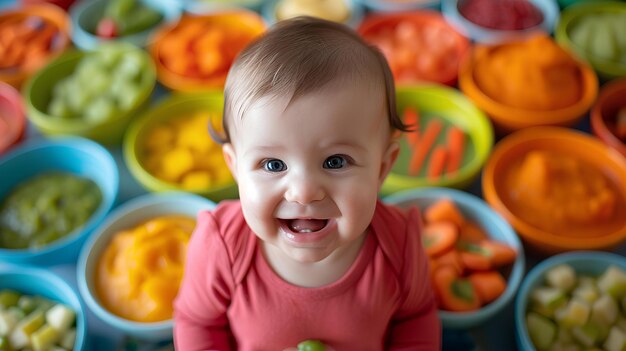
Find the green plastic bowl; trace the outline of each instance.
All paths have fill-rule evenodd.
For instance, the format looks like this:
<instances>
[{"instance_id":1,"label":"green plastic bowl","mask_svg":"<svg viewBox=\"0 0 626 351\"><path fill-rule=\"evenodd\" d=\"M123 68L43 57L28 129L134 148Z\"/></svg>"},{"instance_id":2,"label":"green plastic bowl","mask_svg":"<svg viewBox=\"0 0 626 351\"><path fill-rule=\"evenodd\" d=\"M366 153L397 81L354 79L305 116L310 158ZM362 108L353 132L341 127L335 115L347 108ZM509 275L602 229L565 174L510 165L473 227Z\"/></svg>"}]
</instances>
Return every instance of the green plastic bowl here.
<instances>
[{"instance_id":1,"label":"green plastic bowl","mask_svg":"<svg viewBox=\"0 0 626 351\"><path fill-rule=\"evenodd\" d=\"M381 190L381 195L388 195L395 192L414 188L429 187L448 187L462 189L467 188L478 175L490 152L494 138L492 125L487 116L468 99L455 89L438 85L422 85L410 87L398 87L396 94L398 113L401 114L407 106L414 106L419 112L422 126L435 116L444 120L446 125L455 125L461 128L466 134L466 150L460 167L457 172L450 176L443 176L436 180L431 180L423 176L410 176L406 171L412 153L405 137L400 138L400 153L398 159L384 183ZM445 140L445 132L441 132L437 138L438 142ZM428 164L428 158L424 164Z\"/></svg>"},{"instance_id":2,"label":"green plastic bowl","mask_svg":"<svg viewBox=\"0 0 626 351\"><path fill-rule=\"evenodd\" d=\"M149 103L151 95L156 83L156 69L150 56L141 50L141 55L145 55L147 66L141 77L141 94L133 106L112 118L99 123L89 123L81 118L69 119L62 121L48 114L47 109L52 97L52 93L56 83L71 75L74 71L81 59L96 52L74 50L65 53L42 69L28 81L23 92L29 119L42 134L50 136L63 135L71 135L85 137L107 145L120 144L124 133L130 121L136 113ZM140 50L130 44L116 43L100 47L99 51L108 46L124 46L130 50Z\"/></svg>"},{"instance_id":3,"label":"green plastic bowl","mask_svg":"<svg viewBox=\"0 0 626 351\"><path fill-rule=\"evenodd\" d=\"M185 191L206 197L216 202L225 199L238 198L238 190L235 181L222 186L203 189L184 189L178 184L164 181L154 176L145 168L141 146L152 127L166 120L201 111L221 112L223 108L223 95L221 91L175 94L165 99L132 122L124 138L123 149L124 160L133 177L147 190L153 192L176 191Z\"/></svg>"},{"instance_id":4,"label":"green plastic bowl","mask_svg":"<svg viewBox=\"0 0 626 351\"><path fill-rule=\"evenodd\" d=\"M578 56L589 63L604 80L608 80L621 77L626 77L626 64L623 62L609 60L595 56L574 44L570 39L570 31L582 17L592 14L609 13L622 13L626 12L626 3L614 1L584 1L570 6L563 10L555 32L555 37L558 43L575 53Z\"/></svg>"}]
</instances>

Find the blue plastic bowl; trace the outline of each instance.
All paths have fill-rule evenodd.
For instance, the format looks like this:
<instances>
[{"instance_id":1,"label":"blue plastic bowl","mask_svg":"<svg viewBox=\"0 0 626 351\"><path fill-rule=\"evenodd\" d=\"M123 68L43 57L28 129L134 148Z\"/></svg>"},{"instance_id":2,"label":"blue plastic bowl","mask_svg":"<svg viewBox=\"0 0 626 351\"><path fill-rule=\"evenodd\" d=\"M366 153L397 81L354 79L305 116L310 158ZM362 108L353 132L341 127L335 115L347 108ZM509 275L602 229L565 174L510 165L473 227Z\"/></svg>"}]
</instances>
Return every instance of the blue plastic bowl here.
<instances>
[{"instance_id":1,"label":"blue plastic bowl","mask_svg":"<svg viewBox=\"0 0 626 351\"><path fill-rule=\"evenodd\" d=\"M357 0L357 2L363 5L367 9L371 11L378 12L405 12L426 9L439 10L440 6L440 0L436 0L406 1L407 2L397 1L397 2L386 0Z\"/></svg>"},{"instance_id":2,"label":"blue plastic bowl","mask_svg":"<svg viewBox=\"0 0 626 351\"><path fill-rule=\"evenodd\" d=\"M77 267L77 280L80 293L89 309L102 321L127 335L133 336L141 340L158 341L172 338L173 320L145 323L133 321L117 316L101 305L95 287L95 273L99 259L114 236L119 232L133 227L150 219L158 216L175 214L191 216L196 219L198 211L209 210L215 208L215 203L200 196L186 193L173 192L169 193L148 194L132 199L116 208L96 230L81 250Z\"/></svg>"},{"instance_id":3,"label":"blue plastic bowl","mask_svg":"<svg viewBox=\"0 0 626 351\"><path fill-rule=\"evenodd\" d=\"M36 140L23 144L2 157L0 163L0 201L5 198L14 187L32 177L44 172L53 171L69 172L93 180L98 186L102 193L102 200L100 205L84 225L76 229L65 237L49 244L39 249L0 249L0 262L19 264L28 264L48 266L67 263L75 263L82 244L96 226L103 220L114 204L118 192L119 182L118 168L112 156L105 148L90 140L79 138L62 138L50 140Z\"/></svg>"},{"instance_id":4,"label":"blue plastic bowl","mask_svg":"<svg viewBox=\"0 0 626 351\"><path fill-rule=\"evenodd\" d=\"M526 313L528 305L528 297L531 291L543 284L543 278L546 272L557 265L564 264L569 264L578 273L594 276L600 276L609 266L614 265L626 270L626 258L612 253L596 251L579 251L555 255L541 262L531 270L524 279L515 301L515 309L516 339L517 345L520 350L536 350L530 338L526 324Z\"/></svg>"},{"instance_id":5,"label":"blue plastic bowl","mask_svg":"<svg viewBox=\"0 0 626 351\"><path fill-rule=\"evenodd\" d=\"M411 206L415 206L422 209L443 198L448 198L454 201L466 218L471 220L484 229L492 239L505 243L517 251L517 257L507 280L507 288L498 299L476 311L468 312L458 312L438 311L444 328L457 329L467 329L478 326L485 322L507 306L513 299L523 277L525 266L525 261L523 247L512 227L498 214L493 210L481 199L471 194L459 190L447 188L422 188L399 192L385 198L385 202L404 208Z\"/></svg>"},{"instance_id":6,"label":"blue plastic bowl","mask_svg":"<svg viewBox=\"0 0 626 351\"><path fill-rule=\"evenodd\" d=\"M70 15L72 23L72 40L76 46L84 50L90 50L94 49L100 44L109 41L122 41L127 42L139 47L144 47L148 45L151 37L155 30L167 23L175 22L180 18L182 11L182 7L177 1L171 0L140 0L143 4L156 10L162 14L163 18L161 23L146 30L129 35L117 37L110 40L103 39L92 33L90 28L95 27L105 10L108 0L91 0L87 1L80 1L70 8Z\"/></svg>"},{"instance_id":7,"label":"blue plastic bowl","mask_svg":"<svg viewBox=\"0 0 626 351\"><path fill-rule=\"evenodd\" d=\"M349 7L351 16L343 23L353 28L357 28L361 22L363 18L364 14L364 10L362 6L355 0L335 0L338 1L344 1ZM276 6L282 0L266 0L263 5L261 13L268 25L272 25L278 21L276 17Z\"/></svg>"},{"instance_id":8,"label":"blue plastic bowl","mask_svg":"<svg viewBox=\"0 0 626 351\"><path fill-rule=\"evenodd\" d=\"M38 295L67 305L75 311L76 315L76 338L73 351L82 351L85 347L87 331L87 322L82 304L76 292L65 282L59 277L53 273L39 268L34 268L14 267L10 265L0 267L0 289L12 289L24 294L33 295Z\"/></svg>"},{"instance_id":9,"label":"blue plastic bowl","mask_svg":"<svg viewBox=\"0 0 626 351\"><path fill-rule=\"evenodd\" d=\"M559 7L555 0L530 0L539 10L543 15L543 20L539 25L521 30L499 30L482 27L466 19L458 10L458 4L459 0L442 0L441 6L443 14L447 21L452 25L462 34L476 42L486 44L496 44L506 42L512 39L522 38L530 35L538 31L542 31L551 34L554 30L559 18Z\"/></svg>"}]
</instances>

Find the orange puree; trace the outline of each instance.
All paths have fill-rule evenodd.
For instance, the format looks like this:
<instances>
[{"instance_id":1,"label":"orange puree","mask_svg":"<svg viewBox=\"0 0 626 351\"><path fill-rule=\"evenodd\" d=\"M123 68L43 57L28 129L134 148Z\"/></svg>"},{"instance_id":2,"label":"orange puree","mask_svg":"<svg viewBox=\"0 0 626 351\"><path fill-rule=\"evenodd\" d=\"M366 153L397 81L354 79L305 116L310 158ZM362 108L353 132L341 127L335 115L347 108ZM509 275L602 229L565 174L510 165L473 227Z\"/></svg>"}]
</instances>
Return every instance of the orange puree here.
<instances>
[{"instance_id":1,"label":"orange puree","mask_svg":"<svg viewBox=\"0 0 626 351\"><path fill-rule=\"evenodd\" d=\"M537 35L526 41L514 42L497 46L491 46L478 49L476 65L474 73L476 82L480 89L492 99L511 107L533 110L550 110L564 108L572 105L581 99L583 86L581 72L576 61L552 40L544 35Z\"/></svg>"},{"instance_id":2,"label":"orange puree","mask_svg":"<svg viewBox=\"0 0 626 351\"><path fill-rule=\"evenodd\" d=\"M516 213L524 220L542 229L555 233L571 236L590 234L589 228L609 224L619 212L618 207L622 207L614 186L606 176L598 169L574 157L556 152L540 151L531 151L526 155L521 163L508 174L505 186L509 191L510 198L514 204Z\"/></svg>"},{"instance_id":3,"label":"orange puree","mask_svg":"<svg viewBox=\"0 0 626 351\"><path fill-rule=\"evenodd\" d=\"M142 322L153 322L171 319L173 314L172 302L176 295L181 281L186 253L186 247L195 224L194 219L183 216L174 215L155 218L133 228L117 233L99 260L96 275L96 289L101 301L106 308L117 315L130 320Z\"/></svg>"}]
</instances>

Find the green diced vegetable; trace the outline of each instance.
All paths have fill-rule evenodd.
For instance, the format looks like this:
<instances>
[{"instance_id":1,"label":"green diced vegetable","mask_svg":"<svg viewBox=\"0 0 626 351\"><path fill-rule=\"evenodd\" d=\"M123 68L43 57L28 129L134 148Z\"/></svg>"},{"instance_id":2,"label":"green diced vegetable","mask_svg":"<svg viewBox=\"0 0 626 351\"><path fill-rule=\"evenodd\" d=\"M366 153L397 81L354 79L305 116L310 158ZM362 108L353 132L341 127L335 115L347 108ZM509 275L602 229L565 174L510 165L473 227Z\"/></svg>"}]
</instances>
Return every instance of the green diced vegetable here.
<instances>
[{"instance_id":1,"label":"green diced vegetable","mask_svg":"<svg viewBox=\"0 0 626 351\"><path fill-rule=\"evenodd\" d=\"M586 324L591 310L590 306L587 302L577 299L571 299L565 306L561 307L555 311L555 318L559 324L565 327L581 326Z\"/></svg>"},{"instance_id":2,"label":"green diced vegetable","mask_svg":"<svg viewBox=\"0 0 626 351\"><path fill-rule=\"evenodd\" d=\"M609 329L605 326L591 322L581 326L576 326L571 329L571 333L574 339L578 342L584 346L588 347L592 347L601 343L606 337Z\"/></svg>"},{"instance_id":3,"label":"green diced vegetable","mask_svg":"<svg viewBox=\"0 0 626 351\"><path fill-rule=\"evenodd\" d=\"M18 323L14 330L10 333L9 339L11 344L14 349L20 349L30 345L30 338L31 334L41 327L45 322L44 312L40 310L36 310L30 314L20 321Z\"/></svg>"},{"instance_id":4,"label":"green diced vegetable","mask_svg":"<svg viewBox=\"0 0 626 351\"><path fill-rule=\"evenodd\" d=\"M17 305L19 299L21 295L21 294L15 291L7 289L0 291L0 310L7 309L10 307Z\"/></svg>"},{"instance_id":5,"label":"green diced vegetable","mask_svg":"<svg viewBox=\"0 0 626 351\"><path fill-rule=\"evenodd\" d=\"M68 350L72 350L74 347L76 336L76 328L72 328L68 330L62 335L61 341L59 343L60 346Z\"/></svg>"},{"instance_id":6,"label":"green diced vegetable","mask_svg":"<svg viewBox=\"0 0 626 351\"><path fill-rule=\"evenodd\" d=\"M538 350L548 350L555 339L557 329L555 324L549 319L536 313L531 312L527 314L527 324L529 335L533 343Z\"/></svg>"},{"instance_id":7,"label":"green diced vegetable","mask_svg":"<svg viewBox=\"0 0 626 351\"><path fill-rule=\"evenodd\" d=\"M545 279L547 284L552 287L557 288L563 291L568 291L575 287L576 283L576 274L573 268L566 264L561 264L553 268L546 272Z\"/></svg>"},{"instance_id":8,"label":"green diced vegetable","mask_svg":"<svg viewBox=\"0 0 626 351\"><path fill-rule=\"evenodd\" d=\"M591 313L591 320L600 324L608 327L615 323L617 319L619 311L618 306L614 299L607 294L601 296L598 300L593 303Z\"/></svg>"},{"instance_id":9,"label":"green diced vegetable","mask_svg":"<svg viewBox=\"0 0 626 351\"><path fill-rule=\"evenodd\" d=\"M0 336L5 336L9 334L12 329L16 326L19 319L18 318L14 313L8 310L6 311L0 311Z\"/></svg>"},{"instance_id":10,"label":"green diced vegetable","mask_svg":"<svg viewBox=\"0 0 626 351\"><path fill-rule=\"evenodd\" d=\"M68 307L62 304L57 304L46 312L46 322L50 325L56 329L60 331L65 331L74 323L75 319L75 312Z\"/></svg>"},{"instance_id":11,"label":"green diced vegetable","mask_svg":"<svg viewBox=\"0 0 626 351\"><path fill-rule=\"evenodd\" d=\"M61 335L61 332L50 325L46 324L34 332L31 336L31 344L34 351L46 351L58 340Z\"/></svg>"},{"instance_id":12,"label":"green diced vegetable","mask_svg":"<svg viewBox=\"0 0 626 351\"><path fill-rule=\"evenodd\" d=\"M579 285L573 290L572 295L573 297L578 298L587 302L592 303L596 301L600 296L600 292L595 285Z\"/></svg>"},{"instance_id":13,"label":"green diced vegetable","mask_svg":"<svg viewBox=\"0 0 626 351\"><path fill-rule=\"evenodd\" d=\"M626 334L617 327L612 327L609 332L609 334L603 346L605 350L610 351L626 351Z\"/></svg>"},{"instance_id":14,"label":"green diced vegetable","mask_svg":"<svg viewBox=\"0 0 626 351\"><path fill-rule=\"evenodd\" d=\"M567 299L566 295L560 289L547 287L540 287L533 290L530 295L531 305L531 309L547 317L551 317L554 315L554 311L561 306L566 303Z\"/></svg>"},{"instance_id":15,"label":"green diced vegetable","mask_svg":"<svg viewBox=\"0 0 626 351\"><path fill-rule=\"evenodd\" d=\"M610 266L598 279L597 284L599 289L604 292L609 294L616 299L620 299L626 295L626 272L618 267L614 266Z\"/></svg>"}]
</instances>

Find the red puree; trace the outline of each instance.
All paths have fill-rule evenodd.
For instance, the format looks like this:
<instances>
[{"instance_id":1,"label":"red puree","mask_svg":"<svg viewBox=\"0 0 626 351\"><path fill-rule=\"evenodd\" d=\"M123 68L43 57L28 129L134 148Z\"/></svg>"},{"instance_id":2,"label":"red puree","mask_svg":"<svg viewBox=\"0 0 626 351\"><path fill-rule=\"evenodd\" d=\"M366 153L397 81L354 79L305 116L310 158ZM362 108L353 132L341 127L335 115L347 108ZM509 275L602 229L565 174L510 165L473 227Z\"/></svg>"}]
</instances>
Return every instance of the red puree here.
<instances>
[{"instance_id":1,"label":"red puree","mask_svg":"<svg viewBox=\"0 0 626 351\"><path fill-rule=\"evenodd\" d=\"M539 9L528 0L466 0L459 2L458 6L459 12L470 21L480 26L492 29L505 30L521 30L539 25L543 20L543 15Z\"/></svg>"}]
</instances>

